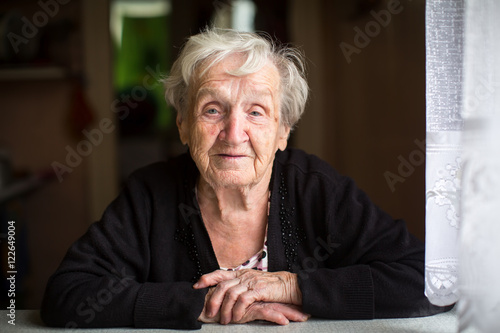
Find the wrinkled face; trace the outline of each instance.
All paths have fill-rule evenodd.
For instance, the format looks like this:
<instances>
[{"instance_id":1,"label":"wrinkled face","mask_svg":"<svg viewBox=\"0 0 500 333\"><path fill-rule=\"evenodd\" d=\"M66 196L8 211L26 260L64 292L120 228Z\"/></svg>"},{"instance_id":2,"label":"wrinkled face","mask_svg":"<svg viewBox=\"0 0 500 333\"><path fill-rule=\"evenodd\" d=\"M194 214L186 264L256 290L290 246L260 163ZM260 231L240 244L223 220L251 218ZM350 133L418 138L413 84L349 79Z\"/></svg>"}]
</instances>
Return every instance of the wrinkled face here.
<instances>
[{"instance_id":1,"label":"wrinkled face","mask_svg":"<svg viewBox=\"0 0 500 333\"><path fill-rule=\"evenodd\" d=\"M190 88L187 120L178 115L177 120L181 141L189 146L191 155L200 172L202 179L214 187L232 187L251 186L270 176L276 151L285 149L290 128L280 125L280 80L278 71L272 63L267 64L259 72L240 77L227 74L227 71L239 68L245 59L240 55L232 55L212 68Z\"/></svg>"}]
</instances>

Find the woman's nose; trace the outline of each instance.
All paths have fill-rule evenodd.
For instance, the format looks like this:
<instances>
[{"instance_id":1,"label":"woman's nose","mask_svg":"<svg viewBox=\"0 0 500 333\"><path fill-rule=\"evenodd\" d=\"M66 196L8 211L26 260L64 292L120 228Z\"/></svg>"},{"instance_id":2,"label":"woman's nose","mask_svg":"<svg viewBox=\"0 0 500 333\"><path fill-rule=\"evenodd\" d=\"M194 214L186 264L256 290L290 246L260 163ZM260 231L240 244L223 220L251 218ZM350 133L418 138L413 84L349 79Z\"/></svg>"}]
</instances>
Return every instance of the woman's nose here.
<instances>
[{"instance_id":1,"label":"woman's nose","mask_svg":"<svg viewBox=\"0 0 500 333\"><path fill-rule=\"evenodd\" d=\"M224 123L224 127L221 132L219 136L220 139L231 145L237 145L246 142L248 139L247 129L246 122L243 115L230 112Z\"/></svg>"}]
</instances>

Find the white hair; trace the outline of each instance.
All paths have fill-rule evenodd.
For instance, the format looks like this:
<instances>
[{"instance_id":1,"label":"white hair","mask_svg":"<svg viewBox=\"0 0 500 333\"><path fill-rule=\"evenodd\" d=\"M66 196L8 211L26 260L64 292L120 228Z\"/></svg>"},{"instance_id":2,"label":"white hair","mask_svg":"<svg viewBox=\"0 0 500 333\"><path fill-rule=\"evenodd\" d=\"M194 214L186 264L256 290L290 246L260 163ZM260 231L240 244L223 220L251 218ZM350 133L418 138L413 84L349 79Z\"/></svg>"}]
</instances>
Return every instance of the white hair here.
<instances>
[{"instance_id":1,"label":"white hair","mask_svg":"<svg viewBox=\"0 0 500 333\"><path fill-rule=\"evenodd\" d=\"M170 74L164 79L165 89L165 98L182 116L186 116L189 85L202 76L215 64L236 53L246 55L246 60L241 67L227 74L242 76L257 72L270 60L277 68L280 76L281 98L280 105L281 123L292 129L299 120L304 111L309 91L308 85L305 75L305 67L302 53L298 49L278 44L267 35L245 32L241 32L229 29L209 28L199 34L191 36L182 48L179 56L172 66Z\"/></svg>"}]
</instances>

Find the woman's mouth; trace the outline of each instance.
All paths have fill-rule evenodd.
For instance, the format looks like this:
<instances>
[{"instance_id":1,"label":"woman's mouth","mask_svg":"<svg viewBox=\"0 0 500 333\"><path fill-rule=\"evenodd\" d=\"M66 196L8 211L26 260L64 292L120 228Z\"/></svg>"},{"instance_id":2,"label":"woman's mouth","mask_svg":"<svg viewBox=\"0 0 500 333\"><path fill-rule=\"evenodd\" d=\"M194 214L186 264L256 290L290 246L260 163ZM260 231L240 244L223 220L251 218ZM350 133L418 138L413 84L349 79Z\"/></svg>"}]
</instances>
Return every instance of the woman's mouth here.
<instances>
[{"instance_id":1,"label":"woman's mouth","mask_svg":"<svg viewBox=\"0 0 500 333\"><path fill-rule=\"evenodd\" d=\"M243 157L246 155L236 154L218 154L219 156L226 157Z\"/></svg>"}]
</instances>

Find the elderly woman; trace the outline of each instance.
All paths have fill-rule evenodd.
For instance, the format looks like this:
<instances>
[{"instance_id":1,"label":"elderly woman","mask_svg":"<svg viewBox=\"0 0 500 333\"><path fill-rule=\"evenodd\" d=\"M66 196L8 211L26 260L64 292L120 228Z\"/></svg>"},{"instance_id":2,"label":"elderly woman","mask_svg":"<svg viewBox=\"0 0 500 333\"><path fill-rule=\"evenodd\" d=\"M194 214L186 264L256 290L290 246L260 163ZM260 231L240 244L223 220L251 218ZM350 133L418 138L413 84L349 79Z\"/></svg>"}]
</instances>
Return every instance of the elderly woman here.
<instances>
[{"instance_id":1,"label":"elderly woman","mask_svg":"<svg viewBox=\"0 0 500 333\"><path fill-rule=\"evenodd\" d=\"M122 193L105 211L101 221L92 225L86 234L72 246L58 269L48 283L41 311L42 318L48 325L72 327L99 327L122 326L171 328L200 328L202 323L218 322L222 324L264 320L284 325L292 321L305 321L311 316L336 319L361 319L428 315L442 310L429 304L423 293L423 245L408 232L403 221L393 219L376 207L351 179L339 175L328 164L299 150L286 149L288 136L303 112L308 93L301 57L294 49L278 46L260 35L224 30L210 29L189 39L165 81L167 98L177 111L177 123L181 140L190 149L188 154L143 168L132 175Z\"/></svg>"}]
</instances>

